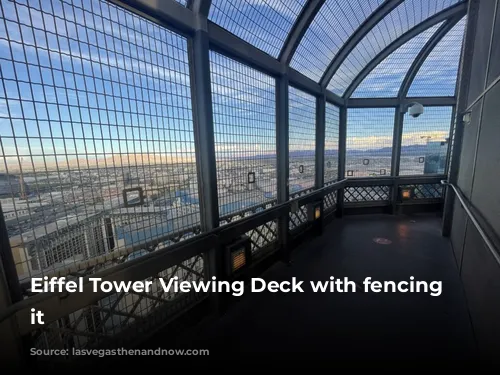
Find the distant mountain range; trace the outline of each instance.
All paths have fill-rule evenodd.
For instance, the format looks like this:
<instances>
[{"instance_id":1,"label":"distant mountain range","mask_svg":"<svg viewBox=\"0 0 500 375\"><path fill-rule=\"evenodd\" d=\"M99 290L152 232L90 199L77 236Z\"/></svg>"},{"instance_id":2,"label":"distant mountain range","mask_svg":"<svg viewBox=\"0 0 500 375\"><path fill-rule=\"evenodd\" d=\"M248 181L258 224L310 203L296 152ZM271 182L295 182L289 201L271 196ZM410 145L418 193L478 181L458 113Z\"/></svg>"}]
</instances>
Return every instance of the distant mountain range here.
<instances>
[{"instance_id":1,"label":"distant mountain range","mask_svg":"<svg viewBox=\"0 0 500 375\"><path fill-rule=\"evenodd\" d=\"M392 147L383 147L385 148L363 150L359 149L347 150L347 155L362 156L378 156L380 157L392 155ZM427 147L426 145L410 145L401 147L402 154L407 154L414 155L425 154ZM314 150L298 150L289 152L289 157L293 158L314 157ZM266 159L275 158L275 153L268 153L266 154L262 154L250 156L241 156L235 158L237 159L245 160L254 159ZM325 150L325 155L334 156L338 155L338 150Z\"/></svg>"}]
</instances>

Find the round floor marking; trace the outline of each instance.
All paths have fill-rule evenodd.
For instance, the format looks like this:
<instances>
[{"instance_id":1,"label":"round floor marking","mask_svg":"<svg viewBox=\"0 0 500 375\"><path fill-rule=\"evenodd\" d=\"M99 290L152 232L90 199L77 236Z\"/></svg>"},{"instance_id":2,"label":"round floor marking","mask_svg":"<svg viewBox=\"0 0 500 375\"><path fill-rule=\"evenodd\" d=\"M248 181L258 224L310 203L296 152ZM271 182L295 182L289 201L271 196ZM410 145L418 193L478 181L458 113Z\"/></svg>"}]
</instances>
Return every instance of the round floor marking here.
<instances>
[{"instance_id":1,"label":"round floor marking","mask_svg":"<svg viewBox=\"0 0 500 375\"><path fill-rule=\"evenodd\" d=\"M375 237L377 238L373 238L373 241L376 243L384 245L388 245L392 243L392 241L386 238L381 238Z\"/></svg>"}]
</instances>

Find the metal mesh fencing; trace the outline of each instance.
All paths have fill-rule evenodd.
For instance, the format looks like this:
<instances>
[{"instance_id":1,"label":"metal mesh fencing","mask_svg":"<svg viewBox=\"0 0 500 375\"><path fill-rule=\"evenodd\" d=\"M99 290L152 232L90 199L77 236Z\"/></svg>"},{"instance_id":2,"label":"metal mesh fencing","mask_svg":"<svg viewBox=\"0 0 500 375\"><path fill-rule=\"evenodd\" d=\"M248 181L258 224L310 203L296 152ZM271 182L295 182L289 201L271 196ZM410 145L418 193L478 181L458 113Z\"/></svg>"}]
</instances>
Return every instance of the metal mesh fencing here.
<instances>
[{"instance_id":1,"label":"metal mesh fencing","mask_svg":"<svg viewBox=\"0 0 500 375\"><path fill-rule=\"evenodd\" d=\"M326 102L325 113L325 135L324 180L325 185L338 180L338 158L339 136L339 108L332 104Z\"/></svg>"},{"instance_id":2,"label":"metal mesh fencing","mask_svg":"<svg viewBox=\"0 0 500 375\"><path fill-rule=\"evenodd\" d=\"M328 89L341 96L365 66L392 42L421 22L442 10L456 3L459 0L444 0L440 1L428 0L406 0L399 5L387 15L376 25L369 32L356 46L341 65L328 84Z\"/></svg>"},{"instance_id":3,"label":"metal mesh fencing","mask_svg":"<svg viewBox=\"0 0 500 375\"><path fill-rule=\"evenodd\" d=\"M445 174L449 145L449 137L452 118L452 107L426 107L423 115L415 118L407 114L404 115L401 148L399 175Z\"/></svg>"},{"instance_id":4,"label":"metal mesh fencing","mask_svg":"<svg viewBox=\"0 0 500 375\"><path fill-rule=\"evenodd\" d=\"M213 0L210 8L209 19L249 43L274 57L277 57L283 45L292 26L299 14L305 4L305 0L264 0L256 2L251 0Z\"/></svg>"},{"instance_id":5,"label":"metal mesh fencing","mask_svg":"<svg viewBox=\"0 0 500 375\"><path fill-rule=\"evenodd\" d=\"M315 97L289 86L289 188L290 194L313 187L315 183L315 151L316 143L315 139L316 135L316 101Z\"/></svg>"},{"instance_id":6,"label":"metal mesh fencing","mask_svg":"<svg viewBox=\"0 0 500 375\"><path fill-rule=\"evenodd\" d=\"M382 0L331 0L325 2L306 31L291 61L291 66L308 77L316 81L319 81L327 68L328 64L347 40L362 23L382 2Z\"/></svg>"},{"instance_id":7,"label":"metal mesh fencing","mask_svg":"<svg viewBox=\"0 0 500 375\"><path fill-rule=\"evenodd\" d=\"M424 31L404 44L388 56L367 75L354 91L351 97L356 98L385 97L397 97L402 83L410 67L421 50L443 23L442 22Z\"/></svg>"},{"instance_id":8,"label":"metal mesh fencing","mask_svg":"<svg viewBox=\"0 0 500 375\"><path fill-rule=\"evenodd\" d=\"M462 42L464 35L466 20L465 16L448 32L434 48L420 68L412 83L408 92L408 96L454 96L455 93L458 69L460 59Z\"/></svg>"},{"instance_id":9,"label":"metal mesh fencing","mask_svg":"<svg viewBox=\"0 0 500 375\"><path fill-rule=\"evenodd\" d=\"M215 146L217 167L217 184L219 203L219 212L221 219L243 211L251 214L250 207L259 206L265 207L267 203L272 202L276 199L276 147L275 82L273 78L247 66L215 52L210 53Z\"/></svg>"},{"instance_id":10,"label":"metal mesh fencing","mask_svg":"<svg viewBox=\"0 0 500 375\"><path fill-rule=\"evenodd\" d=\"M186 39L158 25L104 1L96 0L89 3L63 1L25 2L5 0L0 3L0 42L2 49L0 60L0 78L1 180L0 191L12 249L20 279L25 280L35 275L48 275L70 267L73 271L88 267L88 259L115 258L124 261L155 249L150 243L158 243L198 232L199 215L187 48Z\"/></svg>"},{"instance_id":11,"label":"metal mesh fencing","mask_svg":"<svg viewBox=\"0 0 500 375\"><path fill-rule=\"evenodd\" d=\"M347 110L346 162L345 171L346 169L345 177L367 177L390 176L391 172L391 164L395 110L394 108L351 108Z\"/></svg>"}]
</instances>

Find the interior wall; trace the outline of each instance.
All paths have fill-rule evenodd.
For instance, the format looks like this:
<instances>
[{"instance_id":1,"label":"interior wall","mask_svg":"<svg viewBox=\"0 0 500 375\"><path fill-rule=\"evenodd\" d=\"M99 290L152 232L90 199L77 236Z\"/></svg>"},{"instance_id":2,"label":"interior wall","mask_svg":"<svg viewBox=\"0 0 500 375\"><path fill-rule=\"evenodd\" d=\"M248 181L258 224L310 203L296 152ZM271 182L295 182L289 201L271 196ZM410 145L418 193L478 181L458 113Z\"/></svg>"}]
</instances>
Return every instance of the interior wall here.
<instances>
[{"instance_id":1,"label":"interior wall","mask_svg":"<svg viewBox=\"0 0 500 375\"><path fill-rule=\"evenodd\" d=\"M498 247L500 235L500 195L499 191L500 165L500 85L498 81L500 74L500 0L479 1L479 9L473 49L473 56L467 100L467 107L471 107L471 121L464 128L458 180L457 184L464 194L468 198L482 225ZM457 200L454 207L453 222L451 237L456 259L462 278L480 354L486 361L499 362L500 338L500 267L486 246L479 233L467 217L463 208Z\"/></svg>"}]
</instances>

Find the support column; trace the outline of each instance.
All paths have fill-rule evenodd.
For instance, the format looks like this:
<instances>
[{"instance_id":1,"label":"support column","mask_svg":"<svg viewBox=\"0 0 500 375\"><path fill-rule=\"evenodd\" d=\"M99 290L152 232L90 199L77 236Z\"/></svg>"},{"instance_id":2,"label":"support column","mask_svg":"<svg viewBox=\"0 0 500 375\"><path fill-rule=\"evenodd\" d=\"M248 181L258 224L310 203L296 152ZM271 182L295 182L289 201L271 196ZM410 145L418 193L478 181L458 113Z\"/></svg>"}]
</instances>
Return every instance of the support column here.
<instances>
[{"instance_id":1,"label":"support column","mask_svg":"<svg viewBox=\"0 0 500 375\"><path fill-rule=\"evenodd\" d=\"M202 232L209 231L219 226L219 218L217 184L217 179L212 102L210 76L209 43L208 33L205 28L196 31L189 41L189 60L191 83L196 162L197 171L200 214L200 223ZM222 248L210 249L204 256L204 265L206 278L210 279L213 275L219 280L225 277L224 273ZM215 313L221 311L221 300L217 293L212 293L212 302Z\"/></svg>"},{"instance_id":2,"label":"support column","mask_svg":"<svg viewBox=\"0 0 500 375\"><path fill-rule=\"evenodd\" d=\"M450 164L448 174L448 182L452 184L457 184L463 135L463 119L462 121L463 112L467 107L468 93L472 62L472 57L474 50L474 41L476 34L477 22L479 6L479 0L470 0L468 6L466 32L465 39L463 44L458 83L458 89L454 137ZM456 198L453 189L446 189L445 199L443 211L442 230L442 235L448 237L451 233L454 204Z\"/></svg>"},{"instance_id":3,"label":"support column","mask_svg":"<svg viewBox=\"0 0 500 375\"><path fill-rule=\"evenodd\" d=\"M278 204L289 201L289 152L288 148L289 138L289 112L288 108L289 104L288 75L284 74L276 79L276 129L277 151L277 198ZM282 258L285 262L289 262L290 258L289 240L289 216L288 213L284 216L279 218L278 223L278 239Z\"/></svg>"},{"instance_id":4,"label":"support column","mask_svg":"<svg viewBox=\"0 0 500 375\"><path fill-rule=\"evenodd\" d=\"M399 175L401 148L403 127L404 117L404 103L396 107L394 120L393 139L392 151L391 168L391 177L398 177ZM392 214L397 214L397 206L399 186L398 179L394 178L391 190L391 210Z\"/></svg>"},{"instance_id":5,"label":"support column","mask_svg":"<svg viewBox=\"0 0 500 375\"><path fill-rule=\"evenodd\" d=\"M316 124L315 128L316 132L315 145L315 189L321 189L324 185L324 174L325 136L326 96L323 94L316 97ZM322 235L324 222L323 218L324 208L324 198L321 201L321 214L319 220L316 220L315 225L316 226L315 230L318 235Z\"/></svg>"},{"instance_id":6,"label":"support column","mask_svg":"<svg viewBox=\"0 0 500 375\"><path fill-rule=\"evenodd\" d=\"M338 179L339 181L345 178L346 150L346 139L347 117L347 107L342 105L339 109L339 137L338 160ZM337 217L342 217L344 210L344 188L338 190L337 195Z\"/></svg>"}]
</instances>

